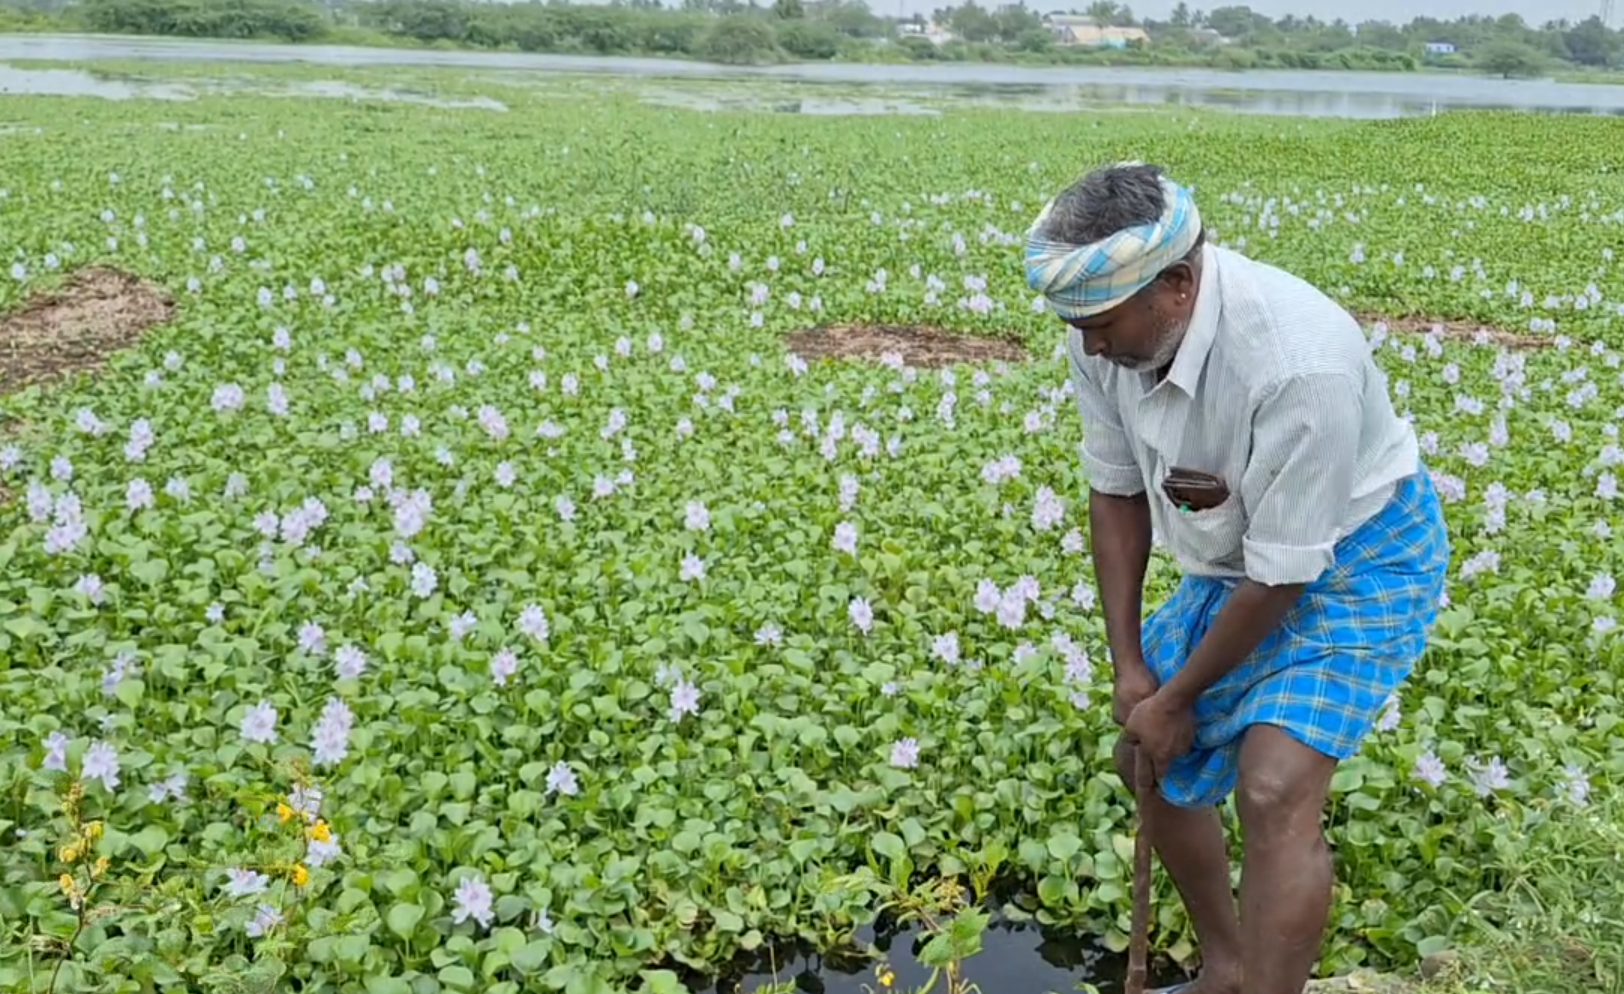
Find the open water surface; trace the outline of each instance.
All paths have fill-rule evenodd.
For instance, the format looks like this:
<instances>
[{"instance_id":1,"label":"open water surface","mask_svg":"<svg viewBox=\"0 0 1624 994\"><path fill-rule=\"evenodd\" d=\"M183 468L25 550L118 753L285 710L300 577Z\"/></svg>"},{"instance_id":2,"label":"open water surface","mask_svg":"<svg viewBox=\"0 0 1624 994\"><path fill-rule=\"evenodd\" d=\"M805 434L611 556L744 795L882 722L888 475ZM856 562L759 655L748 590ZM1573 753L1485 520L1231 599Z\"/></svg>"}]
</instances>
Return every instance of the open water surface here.
<instances>
[{"instance_id":1,"label":"open water surface","mask_svg":"<svg viewBox=\"0 0 1624 994\"><path fill-rule=\"evenodd\" d=\"M487 97L453 98L394 88L369 88L345 82L319 79L289 83L270 83L261 81L220 79L170 80L93 72L81 69L21 67L0 63L0 95L90 96L116 100L147 99L182 101L213 93L251 92L257 95L277 97L307 97L413 103L449 108L474 108L499 111L507 110L503 103Z\"/></svg>"},{"instance_id":2,"label":"open water surface","mask_svg":"<svg viewBox=\"0 0 1624 994\"><path fill-rule=\"evenodd\" d=\"M745 68L664 59L570 56L528 53L301 45L83 35L0 35L0 61L23 59L84 63L106 60L147 60L159 62L295 64L351 68L372 66L443 67L544 75L594 75L629 80L772 80L801 93L800 113L930 112L905 106L893 111L874 111L868 102L843 109L819 101L820 83L872 89L904 88L951 102L964 99L1027 103L1058 110L1107 105L1199 107L1267 114L1327 117L1384 118L1431 114L1454 109L1507 109L1537 112L1624 115L1624 85L1573 83L1550 80L1500 80L1462 74L1263 70L1232 72L1196 68L1036 67L971 63L913 64L811 63ZM795 100L779 100L776 109L788 110Z\"/></svg>"}]
</instances>

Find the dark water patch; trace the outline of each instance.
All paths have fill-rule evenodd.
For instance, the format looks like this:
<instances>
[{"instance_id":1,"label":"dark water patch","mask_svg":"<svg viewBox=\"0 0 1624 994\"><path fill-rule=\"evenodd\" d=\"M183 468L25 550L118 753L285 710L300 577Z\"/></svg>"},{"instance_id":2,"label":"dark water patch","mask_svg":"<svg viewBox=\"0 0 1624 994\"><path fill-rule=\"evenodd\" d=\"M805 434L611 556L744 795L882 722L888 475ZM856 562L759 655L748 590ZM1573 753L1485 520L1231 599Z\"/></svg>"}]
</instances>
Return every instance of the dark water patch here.
<instances>
[{"instance_id":1,"label":"dark water patch","mask_svg":"<svg viewBox=\"0 0 1624 994\"><path fill-rule=\"evenodd\" d=\"M883 917L873 925L860 928L849 947L820 952L804 942L777 943L741 958L715 976L688 975L684 981L694 994L863 994L882 989L875 974L881 964L893 972L892 991L918 991L931 981L933 969L921 963L917 957L931 936L918 924L900 925ZM1121 994L1127 970L1127 955L1110 952L1094 937L996 916L983 934L981 951L961 962L961 980L988 994L1070 994L1084 982L1094 984L1102 994ZM1151 987L1175 984L1188 978L1174 963L1153 957L1149 970ZM946 990L940 978L936 991Z\"/></svg>"}]
</instances>

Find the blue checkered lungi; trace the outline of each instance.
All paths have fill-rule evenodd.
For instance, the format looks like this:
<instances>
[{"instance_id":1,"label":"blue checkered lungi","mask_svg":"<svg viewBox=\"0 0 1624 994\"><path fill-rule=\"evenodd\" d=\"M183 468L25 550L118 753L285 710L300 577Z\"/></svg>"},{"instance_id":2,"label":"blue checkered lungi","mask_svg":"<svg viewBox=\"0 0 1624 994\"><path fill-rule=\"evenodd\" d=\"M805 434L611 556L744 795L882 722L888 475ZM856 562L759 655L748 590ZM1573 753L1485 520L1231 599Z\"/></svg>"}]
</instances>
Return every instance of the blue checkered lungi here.
<instances>
[{"instance_id":1,"label":"blue checkered lungi","mask_svg":"<svg viewBox=\"0 0 1624 994\"><path fill-rule=\"evenodd\" d=\"M1335 563L1306 589L1300 602L1250 656L1210 687L1194 704L1196 732L1191 751L1173 762L1158 786L1167 801L1185 808L1220 804L1235 788L1242 737L1252 724L1275 724L1301 742L1340 761L1354 755L1373 726L1387 698L1406 679L1423 652L1447 578L1450 549L1441 503L1425 469L1401 482L1385 508L1335 545ZM1143 631L1143 656L1159 686L1179 672L1224 605L1236 581L1188 574L1167 602L1152 614Z\"/></svg>"}]
</instances>

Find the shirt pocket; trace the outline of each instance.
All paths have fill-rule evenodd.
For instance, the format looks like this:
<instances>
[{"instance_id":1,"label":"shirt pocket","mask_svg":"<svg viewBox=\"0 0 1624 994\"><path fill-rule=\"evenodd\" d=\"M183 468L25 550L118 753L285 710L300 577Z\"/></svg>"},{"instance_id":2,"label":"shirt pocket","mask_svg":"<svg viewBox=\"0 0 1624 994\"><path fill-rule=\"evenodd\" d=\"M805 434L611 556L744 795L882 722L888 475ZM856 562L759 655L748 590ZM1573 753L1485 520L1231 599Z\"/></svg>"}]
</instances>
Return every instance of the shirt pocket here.
<instances>
[{"instance_id":1,"label":"shirt pocket","mask_svg":"<svg viewBox=\"0 0 1624 994\"><path fill-rule=\"evenodd\" d=\"M1158 487L1158 498L1167 510L1168 530L1168 546L1186 569L1207 571L1213 569L1240 570L1244 561L1242 546L1247 520L1244 507L1238 495L1233 492L1223 503L1209 509L1183 511L1161 494Z\"/></svg>"}]
</instances>

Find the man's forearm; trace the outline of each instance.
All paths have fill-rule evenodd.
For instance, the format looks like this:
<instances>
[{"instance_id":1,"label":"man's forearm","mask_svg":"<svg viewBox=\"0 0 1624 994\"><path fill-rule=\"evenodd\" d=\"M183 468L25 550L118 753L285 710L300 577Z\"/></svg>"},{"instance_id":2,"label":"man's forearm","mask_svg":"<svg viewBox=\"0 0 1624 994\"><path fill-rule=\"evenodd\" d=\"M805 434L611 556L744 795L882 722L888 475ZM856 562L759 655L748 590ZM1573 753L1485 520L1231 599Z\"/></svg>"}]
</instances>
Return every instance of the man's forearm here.
<instances>
[{"instance_id":1,"label":"man's forearm","mask_svg":"<svg viewBox=\"0 0 1624 994\"><path fill-rule=\"evenodd\" d=\"M1091 491L1089 502L1091 549L1105 617L1108 640L1114 662L1142 662L1141 630L1143 585L1151 546L1151 529L1148 499L1144 493L1131 497L1120 497Z\"/></svg>"},{"instance_id":2,"label":"man's forearm","mask_svg":"<svg viewBox=\"0 0 1624 994\"><path fill-rule=\"evenodd\" d=\"M1202 639L1191 653L1184 667L1160 690L1185 707L1192 705L1203 692L1231 671L1257 647L1279 624L1299 600L1305 588L1303 584L1267 586L1245 579L1235 588Z\"/></svg>"}]
</instances>

